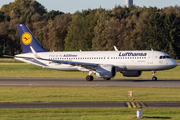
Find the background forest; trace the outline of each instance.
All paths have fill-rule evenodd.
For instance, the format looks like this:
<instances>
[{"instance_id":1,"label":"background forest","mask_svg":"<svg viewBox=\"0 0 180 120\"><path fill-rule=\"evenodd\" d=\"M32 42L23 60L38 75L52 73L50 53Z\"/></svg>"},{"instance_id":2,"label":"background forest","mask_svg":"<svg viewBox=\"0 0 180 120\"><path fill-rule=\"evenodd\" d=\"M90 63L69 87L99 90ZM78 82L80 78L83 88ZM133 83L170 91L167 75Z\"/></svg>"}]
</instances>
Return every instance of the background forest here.
<instances>
[{"instance_id":1,"label":"background forest","mask_svg":"<svg viewBox=\"0 0 180 120\"><path fill-rule=\"evenodd\" d=\"M0 56L5 54L12 55L18 54L23 52L21 45L18 31L17 24L21 23L25 23L29 28L45 49L49 51L72 51L70 50L79 51L79 49L84 51L97 50L113 50L113 46L116 45L119 50L148 50L152 49L162 51L168 53L172 57L176 59L180 59L180 6L168 7L161 9L154 7L150 7L148 8L144 7L132 6L129 8L125 8L121 6L115 6L112 10L108 10L101 8L90 10L92 9L77 11L73 14L56 11L53 10L48 12L43 5L38 2L34 0L16 0L14 2L4 5L0 9Z\"/></svg>"}]
</instances>

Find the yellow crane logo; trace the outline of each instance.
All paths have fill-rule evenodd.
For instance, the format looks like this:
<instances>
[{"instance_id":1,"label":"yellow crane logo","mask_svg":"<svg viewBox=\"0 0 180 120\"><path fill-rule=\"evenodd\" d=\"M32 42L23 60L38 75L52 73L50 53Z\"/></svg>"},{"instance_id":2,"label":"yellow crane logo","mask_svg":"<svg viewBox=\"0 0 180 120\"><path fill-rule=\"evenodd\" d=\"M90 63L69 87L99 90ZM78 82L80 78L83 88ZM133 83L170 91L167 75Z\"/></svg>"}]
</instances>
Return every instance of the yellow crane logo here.
<instances>
[{"instance_id":1,"label":"yellow crane logo","mask_svg":"<svg viewBox=\"0 0 180 120\"><path fill-rule=\"evenodd\" d=\"M25 32L24 34L23 32L22 39L23 44L27 45L31 44L32 40L33 39L31 34L29 32Z\"/></svg>"}]
</instances>

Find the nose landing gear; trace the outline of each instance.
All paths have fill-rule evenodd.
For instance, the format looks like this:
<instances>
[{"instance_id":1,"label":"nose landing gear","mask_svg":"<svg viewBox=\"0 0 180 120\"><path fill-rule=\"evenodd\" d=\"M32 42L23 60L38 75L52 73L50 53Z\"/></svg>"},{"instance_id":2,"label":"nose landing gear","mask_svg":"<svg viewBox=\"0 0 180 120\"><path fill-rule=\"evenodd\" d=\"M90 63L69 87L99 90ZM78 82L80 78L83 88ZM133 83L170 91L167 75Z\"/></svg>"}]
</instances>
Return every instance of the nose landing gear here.
<instances>
[{"instance_id":1,"label":"nose landing gear","mask_svg":"<svg viewBox=\"0 0 180 120\"><path fill-rule=\"evenodd\" d=\"M156 78L155 75L156 71L152 71L152 76L153 74L152 80L155 81L157 80L157 76Z\"/></svg>"}]
</instances>

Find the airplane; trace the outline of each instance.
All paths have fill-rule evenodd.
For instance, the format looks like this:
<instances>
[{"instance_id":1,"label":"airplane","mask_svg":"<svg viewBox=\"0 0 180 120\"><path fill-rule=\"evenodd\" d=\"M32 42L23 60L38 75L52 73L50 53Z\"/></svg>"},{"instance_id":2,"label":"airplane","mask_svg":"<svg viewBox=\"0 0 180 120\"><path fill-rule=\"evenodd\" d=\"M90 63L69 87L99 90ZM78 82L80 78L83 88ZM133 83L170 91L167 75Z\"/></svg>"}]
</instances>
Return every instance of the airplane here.
<instances>
[{"instance_id":1,"label":"airplane","mask_svg":"<svg viewBox=\"0 0 180 120\"><path fill-rule=\"evenodd\" d=\"M141 76L143 70L144 71L152 71L153 75L152 80L156 82L157 78L155 75L155 72L161 70L165 70L175 68L178 64L176 60L172 59L169 55L165 53L160 51L148 50L123 51L119 51L115 45L115 51L78 51L56 52L50 52L45 50L38 41L25 24L17 24L23 49L24 53L25 54L19 54L14 56L15 59L28 63L43 67L43 68L47 68L52 69L63 71L78 71L89 72L89 75L87 75L86 80L89 81L93 81L94 77L92 76L93 72L98 78L102 78L106 80L110 80L110 79L115 77L117 72L119 72L123 74L123 76L128 77L137 77Z\"/></svg>"}]
</instances>

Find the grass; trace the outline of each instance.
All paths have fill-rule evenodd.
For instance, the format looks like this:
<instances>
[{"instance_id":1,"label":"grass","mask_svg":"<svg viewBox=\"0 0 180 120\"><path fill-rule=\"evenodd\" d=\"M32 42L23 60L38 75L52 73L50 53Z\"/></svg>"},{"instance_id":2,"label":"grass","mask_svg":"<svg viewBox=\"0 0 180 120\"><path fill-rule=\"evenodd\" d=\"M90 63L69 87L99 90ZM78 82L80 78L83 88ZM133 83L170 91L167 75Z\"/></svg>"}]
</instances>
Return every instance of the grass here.
<instances>
[{"instance_id":1,"label":"grass","mask_svg":"<svg viewBox=\"0 0 180 120\"><path fill-rule=\"evenodd\" d=\"M63 108L59 109L58 108L54 109L0 109L0 116L1 120L5 120L9 119L14 120L14 119L23 120L45 120L43 119L50 120L97 120L127 120L136 119L136 109L122 108L72 108ZM180 116L180 108L144 108L143 111L143 115L145 120L155 120L164 119L179 120Z\"/></svg>"},{"instance_id":2,"label":"grass","mask_svg":"<svg viewBox=\"0 0 180 120\"><path fill-rule=\"evenodd\" d=\"M54 86L0 86L0 101L1 103L10 102L20 103L43 102L127 102L132 100L132 98L128 98L128 91L133 91L134 95L134 97L133 98L137 101L149 101L149 102L153 101L157 102L161 101L168 102L180 102L180 88L159 88L131 87L81 87L74 87Z\"/></svg>"}]
</instances>

